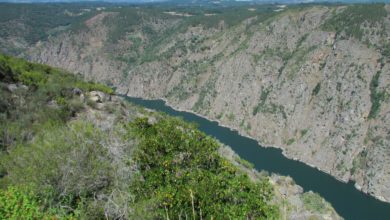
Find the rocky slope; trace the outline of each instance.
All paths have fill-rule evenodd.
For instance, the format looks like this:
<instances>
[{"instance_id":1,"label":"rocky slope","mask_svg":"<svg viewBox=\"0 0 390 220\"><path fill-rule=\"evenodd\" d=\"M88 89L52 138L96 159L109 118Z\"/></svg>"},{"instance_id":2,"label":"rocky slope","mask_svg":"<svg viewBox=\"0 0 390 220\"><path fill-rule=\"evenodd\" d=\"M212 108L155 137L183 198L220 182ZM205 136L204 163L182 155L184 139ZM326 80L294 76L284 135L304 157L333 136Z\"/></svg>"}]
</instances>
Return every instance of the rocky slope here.
<instances>
[{"instance_id":1,"label":"rocky slope","mask_svg":"<svg viewBox=\"0 0 390 220\"><path fill-rule=\"evenodd\" d=\"M358 188L385 201L390 201L390 153L389 149L390 85L389 43L390 29L389 5L366 5L362 6L330 6L282 7L274 8L269 12L258 12L261 8L245 8L247 16L235 23L229 23L228 18L206 13L187 18L176 14L155 13L155 17L147 18L125 30L117 40L112 40L113 27L118 26L127 13L148 14L140 9L130 12L117 11L108 9L84 22L88 27L78 32L65 32L47 40L25 48L21 54L35 61L62 67L117 87L120 93L148 98L165 98L171 105L184 110L193 111L222 123L256 139L265 146L281 147L288 157L297 159L314 166L344 181L354 180ZM196 22L197 16L205 18L208 23Z\"/></svg>"},{"instance_id":2,"label":"rocky slope","mask_svg":"<svg viewBox=\"0 0 390 220\"><path fill-rule=\"evenodd\" d=\"M171 210L178 209L183 216L189 214L188 205L191 200L187 193L189 188L192 199L192 211L202 218L208 218L210 214L223 208L223 212L216 213L224 217L235 215L249 219L341 219L329 203L318 195L311 192L305 192L288 177L274 175L270 177L253 169L251 164L241 159L229 148L206 136L181 120L136 106L113 94L111 89L102 85L84 82L72 75L48 66L34 64L0 55L0 159L0 219L24 219L27 215L34 219L152 219L175 218ZM143 200L138 187L146 188L160 181L168 181L172 171L174 179L166 184L157 185L150 194L152 198ZM163 131L153 134L153 130L148 130L138 134L137 123L143 123L142 129L164 129L167 123L172 122L177 131L167 129L169 136L159 136ZM202 181L208 181L207 187L213 186L213 193L207 192L199 182L191 183L192 173ZM153 162L162 162L164 166L152 167L143 165L154 152L157 156ZM152 138L159 138L159 145L144 145L148 137L142 135L153 135ZM218 206L204 206L208 202L203 193L218 198L213 200ZM146 158L141 155L143 146L153 150ZM254 200L260 203L248 210L243 208ZM163 171L163 175L148 176L152 170ZM184 132L189 133L188 137L195 136L196 142L184 137ZM160 213L163 204L170 204L169 209L164 205L166 213ZM234 206L240 207L234 212L226 212ZM213 182L223 173L223 181ZM206 156L200 153L207 149L211 149ZM231 179L235 179L234 186L228 184ZM176 164L180 165L174 170L169 169ZM185 196L179 193L185 187ZM239 187L239 192L235 191L234 187ZM188 168L191 173L184 173Z\"/></svg>"}]
</instances>

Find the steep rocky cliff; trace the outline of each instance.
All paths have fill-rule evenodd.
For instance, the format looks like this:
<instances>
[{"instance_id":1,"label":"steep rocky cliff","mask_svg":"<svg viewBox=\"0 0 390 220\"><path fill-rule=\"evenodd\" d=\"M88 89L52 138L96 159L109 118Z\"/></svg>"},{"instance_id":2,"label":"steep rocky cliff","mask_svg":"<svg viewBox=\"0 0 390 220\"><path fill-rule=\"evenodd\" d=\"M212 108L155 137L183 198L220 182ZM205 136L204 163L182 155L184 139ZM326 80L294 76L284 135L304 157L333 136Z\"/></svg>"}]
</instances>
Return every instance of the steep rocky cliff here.
<instances>
[{"instance_id":1,"label":"steep rocky cliff","mask_svg":"<svg viewBox=\"0 0 390 220\"><path fill-rule=\"evenodd\" d=\"M139 8L128 11L113 9L103 11L85 21L86 28L76 31L67 31L25 48L21 55L35 61L62 67L85 76L117 87L120 93L147 98L164 98L172 105L183 110L193 111L224 124L254 138L264 145L282 148L287 157L294 158L314 166L344 181L354 180L358 188L382 200L390 201L390 129L390 66L389 62L390 46L390 6L380 4L359 6L273 6L264 11L262 7L248 7L224 14L202 13L194 15L165 10L151 11ZM244 14L239 20L231 15ZM139 16L134 18L130 14Z\"/></svg>"}]
</instances>

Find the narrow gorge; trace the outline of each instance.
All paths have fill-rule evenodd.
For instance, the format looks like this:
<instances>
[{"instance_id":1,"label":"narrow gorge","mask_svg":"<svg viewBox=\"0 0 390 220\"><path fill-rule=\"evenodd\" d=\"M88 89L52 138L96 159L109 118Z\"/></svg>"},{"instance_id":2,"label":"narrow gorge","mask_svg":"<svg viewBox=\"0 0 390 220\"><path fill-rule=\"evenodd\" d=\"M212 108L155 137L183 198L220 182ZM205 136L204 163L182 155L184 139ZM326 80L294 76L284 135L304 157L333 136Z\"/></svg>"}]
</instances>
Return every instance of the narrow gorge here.
<instances>
[{"instance_id":1,"label":"narrow gorge","mask_svg":"<svg viewBox=\"0 0 390 220\"><path fill-rule=\"evenodd\" d=\"M29 24L17 19L1 23L2 27L17 24L15 32L2 37L0 42L1 50L38 62L60 67L84 76L88 80L95 80L117 88L116 92L130 96L166 100L175 108L193 112L219 122L259 141L260 145L281 148L286 156L316 167L342 181L355 181L357 188L383 201L390 201L390 73L390 6L385 4L365 5L280 5L244 6L222 10L214 9L187 10L182 8L162 7L120 7L109 5L88 14L60 30L56 29L45 38L31 44L17 30L30 30Z\"/></svg>"}]
</instances>

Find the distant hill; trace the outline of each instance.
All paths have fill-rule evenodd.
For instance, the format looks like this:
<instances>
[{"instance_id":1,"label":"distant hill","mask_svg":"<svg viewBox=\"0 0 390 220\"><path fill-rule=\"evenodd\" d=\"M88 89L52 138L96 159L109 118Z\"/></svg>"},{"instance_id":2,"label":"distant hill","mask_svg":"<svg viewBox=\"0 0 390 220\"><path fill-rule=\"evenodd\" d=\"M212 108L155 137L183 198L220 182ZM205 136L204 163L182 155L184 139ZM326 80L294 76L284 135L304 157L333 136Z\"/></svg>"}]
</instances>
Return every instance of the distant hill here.
<instances>
[{"instance_id":1,"label":"distant hill","mask_svg":"<svg viewBox=\"0 0 390 220\"><path fill-rule=\"evenodd\" d=\"M153 3L164 3L178 5L208 6L217 5L237 5L260 4L288 4L311 3L365 3L384 2L382 3L390 2L389 0L100 0L39 0L0 0L0 2L17 3L62 3L67 2L71 3L80 2L98 2L121 3L146 4Z\"/></svg>"}]
</instances>

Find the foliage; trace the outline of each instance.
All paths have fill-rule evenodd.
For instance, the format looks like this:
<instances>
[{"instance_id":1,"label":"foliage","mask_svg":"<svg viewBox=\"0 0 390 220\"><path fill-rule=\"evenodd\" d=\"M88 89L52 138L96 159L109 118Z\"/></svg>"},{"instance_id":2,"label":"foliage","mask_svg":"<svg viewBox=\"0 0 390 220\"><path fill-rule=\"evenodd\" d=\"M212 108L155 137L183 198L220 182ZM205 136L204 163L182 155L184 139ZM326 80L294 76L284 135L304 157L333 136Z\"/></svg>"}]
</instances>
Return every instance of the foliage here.
<instances>
[{"instance_id":1,"label":"foliage","mask_svg":"<svg viewBox=\"0 0 390 220\"><path fill-rule=\"evenodd\" d=\"M293 144L295 141L295 139L293 138L291 138L287 140L286 144L289 145Z\"/></svg>"},{"instance_id":2,"label":"foliage","mask_svg":"<svg viewBox=\"0 0 390 220\"><path fill-rule=\"evenodd\" d=\"M382 49L382 54L383 56L388 58L389 60L390 58L390 43L388 43L384 45Z\"/></svg>"},{"instance_id":3,"label":"foliage","mask_svg":"<svg viewBox=\"0 0 390 220\"><path fill-rule=\"evenodd\" d=\"M383 91L378 91L379 82L379 78L381 73L381 71L378 71L373 77L370 84L370 96L372 105L371 106L370 112L368 118L372 119L376 117L378 114L380 110L381 103L384 99L385 95L385 92Z\"/></svg>"},{"instance_id":4,"label":"foliage","mask_svg":"<svg viewBox=\"0 0 390 220\"><path fill-rule=\"evenodd\" d=\"M321 82L319 82L314 88L312 92L312 96L314 96L318 95L319 92L321 88Z\"/></svg>"},{"instance_id":5,"label":"foliage","mask_svg":"<svg viewBox=\"0 0 390 220\"><path fill-rule=\"evenodd\" d=\"M4 190L0 188L0 219L42 219L46 220L53 219L61 219L65 220L68 219L70 220L77 219L78 215L66 215L65 210L61 209L45 209L41 204L40 200L28 186L19 187L11 186Z\"/></svg>"},{"instance_id":6,"label":"foliage","mask_svg":"<svg viewBox=\"0 0 390 220\"><path fill-rule=\"evenodd\" d=\"M96 14L95 10L96 5L76 4L16 4L0 3L0 29L2 30L0 33L0 37L5 38L15 36L21 36L30 44L45 40L50 36L62 30L75 30L87 19ZM25 25L14 25L16 22L20 22Z\"/></svg>"},{"instance_id":7,"label":"foliage","mask_svg":"<svg viewBox=\"0 0 390 220\"><path fill-rule=\"evenodd\" d=\"M204 9L200 9L196 12L197 11L193 9L189 11L196 16L189 17L186 21L186 26L194 26L201 25L207 28L217 28L222 22L228 27L234 26L240 23L246 19L257 16L259 17L259 20L264 20L274 15L273 11L274 7L264 6L254 6L257 10L249 11L247 6L241 7L234 6L236 7L227 7L222 10L218 9L210 10ZM212 16L207 16L204 14L215 14Z\"/></svg>"},{"instance_id":8,"label":"foliage","mask_svg":"<svg viewBox=\"0 0 390 220\"><path fill-rule=\"evenodd\" d=\"M253 112L254 117L258 112L262 112L263 107L264 108L266 100L267 100L268 96L271 91L270 89L266 89L262 90L262 92L260 96L260 102L254 107Z\"/></svg>"},{"instance_id":9,"label":"foliage","mask_svg":"<svg viewBox=\"0 0 390 220\"><path fill-rule=\"evenodd\" d=\"M320 213L325 213L328 208L328 204L326 202L319 194L311 192L307 192L302 195L303 202L306 208L307 208L310 210Z\"/></svg>"},{"instance_id":10,"label":"foliage","mask_svg":"<svg viewBox=\"0 0 390 220\"><path fill-rule=\"evenodd\" d=\"M184 44L179 42L174 46L161 54L159 52L164 46L166 42L172 42L176 37L185 32L190 28L196 26L201 26L206 29L213 29L238 25L246 19L253 17L257 17L257 22L261 22L275 15L273 6L254 6L256 11L248 11L248 7L229 7L222 10L211 8L191 8L160 6L154 7L125 7L111 10L118 13L114 16L105 18L105 25L109 27L108 40L112 44L124 39L132 41L131 53L127 50L121 51L118 59L127 63L141 63L153 61L157 59L166 59L172 56L176 50L188 51L187 49L193 51L201 45L202 40L195 37ZM169 12L175 12L181 14L186 14L190 16L178 16L166 14ZM137 34L142 35L142 45L140 42L141 39L137 38ZM156 21L162 25L155 25Z\"/></svg>"},{"instance_id":11,"label":"foliage","mask_svg":"<svg viewBox=\"0 0 390 220\"><path fill-rule=\"evenodd\" d=\"M19 81L27 85L32 85L40 87L42 89L46 89L51 90L50 92L60 93L64 90L78 87L83 90L87 91L98 90L110 94L114 93L112 89L104 85L96 83L90 82L85 82L78 78L74 75L66 72L59 69L53 68L49 66L41 64L36 64L30 63L21 59L14 58L0 54L0 79L1 79L7 82L17 82ZM54 89L60 90L55 92Z\"/></svg>"},{"instance_id":12,"label":"foliage","mask_svg":"<svg viewBox=\"0 0 390 220\"><path fill-rule=\"evenodd\" d=\"M349 6L342 12L337 14L326 21L322 26L323 29L327 31L334 31L338 33L344 32L349 37L354 37L358 39L362 39L364 32L361 26L364 22L368 22L370 26L371 25L382 20L388 14L384 8L384 4L364 4L359 5L353 5Z\"/></svg>"},{"instance_id":13,"label":"foliage","mask_svg":"<svg viewBox=\"0 0 390 220\"><path fill-rule=\"evenodd\" d=\"M16 145L22 140L30 140L33 136L33 134L38 132L41 124L50 123L64 123L73 115L78 111L82 110L83 106L77 99L79 97L74 97L72 90L78 88L85 91L98 90L111 94L114 90L103 85L90 82L83 82L75 76L60 70L45 65L29 63L23 60L1 55L0 56L0 80L5 83L12 83L14 84L21 83L29 86L27 87L21 87L13 92L14 97L12 98L11 94L6 87L0 89L1 107L0 128L0 138L1 148L8 148ZM49 105L50 102L54 103L54 107Z\"/></svg>"},{"instance_id":14,"label":"foliage","mask_svg":"<svg viewBox=\"0 0 390 220\"><path fill-rule=\"evenodd\" d=\"M2 159L2 165L7 170L7 174L2 181L8 185L15 186L32 185L36 194L44 200L41 203L48 207L58 207L60 204L77 209L77 199L88 197L109 185L111 172L108 162L110 161L106 150L103 146L105 138L103 134L96 129L90 124L82 122L75 122L67 126L47 125L45 129L35 137L33 142L27 146L19 146L11 150L7 156Z\"/></svg>"},{"instance_id":15,"label":"foliage","mask_svg":"<svg viewBox=\"0 0 390 220\"><path fill-rule=\"evenodd\" d=\"M279 215L278 209L273 203L273 189L268 179L260 179L254 182L245 174L218 154L219 143L197 130L195 125L188 124L179 119L143 112L156 117L154 121L147 118L134 119L130 124L116 120L108 132L103 132L100 127L71 116L85 107L73 93L73 89L108 91L106 87L98 84L83 82L76 77L60 70L43 65L34 64L6 56L0 56L0 123L0 188L0 218L51 219L97 219L110 218L115 219L164 218L169 217L174 218L188 216L219 219L223 218L278 219ZM131 142L135 138L137 142L134 150ZM9 85L15 85L15 89L9 89ZM20 84L28 84L27 88Z\"/></svg>"},{"instance_id":16,"label":"foliage","mask_svg":"<svg viewBox=\"0 0 390 220\"><path fill-rule=\"evenodd\" d=\"M309 130L307 129L303 129L299 132L301 133L301 137L305 136Z\"/></svg>"},{"instance_id":17,"label":"foliage","mask_svg":"<svg viewBox=\"0 0 390 220\"><path fill-rule=\"evenodd\" d=\"M42 219L48 217L43 211L39 204L38 200L35 198L34 194L24 189L14 187L10 187L6 190L0 190L0 219Z\"/></svg>"},{"instance_id":18,"label":"foliage","mask_svg":"<svg viewBox=\"0 0 390 220\"><path fill-rule=\"evenodd\" d=\"M135 161L140 170L140 177L133 184L132 190L136 197L136 203L143 203L150 200L150 206L156 207L155 217L163 218L167 217L178 218L186 216L201 217L205 219L212 218L218 219L223 218L274 219L278 219L278 209L270 203L273 195L272 188L267 179L253 184L245 174L240 174L232 164L217 154L218 143L206 135L195 129L193 125L189 125L178 119L162 119L154 124L149 124L147 118L138 118L130 125L134 130L134 134L141 137L139 148L135 154Z\"/></svg>"},{"instance_id":19,"label":"foliage","mask_svg":"<svg viewBox=\"0 0 390 220\"><path fill-rule=\"evenodd\" d=\"M19 79L22 83L29 86L33 85L36 86L43 85L46 83L47 79L47 77L42 72L34 71L28 72L30 71L25 71L21 73Z\"/></svg>"},{"instance_id":20,"label":"foliage","mask_svg":"<svg viewBox=\"0 0 390 220\"><path fill-rule=\"evenodd\" d=\"M128 140L114 129L110 137L91 124L80 120L75 120L74 116L85 107L84 103L74 91L84 92L94 90L112 93L112 89L102 85L91 82L83 82L75 76L58 69L43 65L30 63L23 60L0 55L0 149L0 187L8 189L23 189L28 186L29 192L22 191L18 195L28 196L31 200L27 200L22 197L28 207L39 207L32 210L12 210L17 208L9 196L3 199L9 204L5 215L31 215L40 215L29 219L45 219L47 212L50 219L85 218L103 219L106 215L115 218L128 211L128 204L131 197L123 200L120 195L127 195L130 172L117 174L123 169L130 170L125 163L114 163L108 151L108 147L111 138L116 138L114 142ZM121 209L113 208L112 203L103 201L108 199L117 204L122 204ZM122 150L123 160L127 158L126 150ZM130 146L127 142L120 145L124 148Z\"/></svg>"},{"instance_id":21,"label":"foliage","mask_svg":"<svg viewBox=\"0 0 390 220\"><path fill-rule=\"evenodd\" d=\"M254 167L254 164L248 161L237 156L235 159L238 163L248 169L254 169L255 165Z\"/></svg>"}]
</instances>

